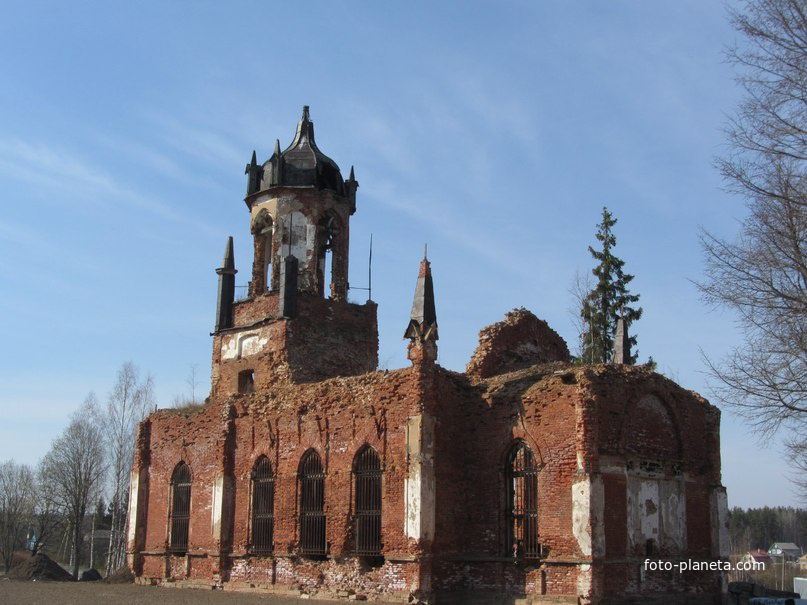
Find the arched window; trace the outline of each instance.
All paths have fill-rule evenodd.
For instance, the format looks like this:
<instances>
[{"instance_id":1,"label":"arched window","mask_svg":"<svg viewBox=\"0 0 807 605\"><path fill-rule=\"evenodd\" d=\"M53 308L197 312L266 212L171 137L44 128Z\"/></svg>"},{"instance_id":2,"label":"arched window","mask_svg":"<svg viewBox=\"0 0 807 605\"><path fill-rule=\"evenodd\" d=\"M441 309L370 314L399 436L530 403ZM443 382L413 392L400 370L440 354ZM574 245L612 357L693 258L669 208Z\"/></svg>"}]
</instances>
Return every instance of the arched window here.
<instances>
[{"instance_id":1,"label":"arched window","mask_svg":"<svg viewBox=\"0 0 807 605\"><path fill-rule=\"evenodd\" d=\"M334 272L334 258L333 254L335 243L341 232L341 228L337 216L327 213L318 223L317 236L317 288L320 295L327 298L333 296Z\"/></svg>"},{"instance_id":2,"label":"arched window","mask_svg":"<svg viewBox=\"0 0 807 605\"><path fill-rule=\"evenodd\" d=\"M534 558L540 556L540 546L538 540L538 492L537 469L532 452L526 444L519 442L512 447L507 459L506 475L507 491L507 545L508 553L515 557Z\"/></svg>"},{"instance_id":3,"label":"arched window","mask_svg":"<svg viewBox=\"0 0 807 605\"><path fill-rule=\"evenodd\" d=\"M300 487L300 552L305 555L318 557L326 555L326 540L324 506L324 480L325 476L320 457L315 450L308 450L304 455L301 461L299 477Z\"/></svg>"},{"instance_id":4,"label":"arched window","mask_svg":"<svg viewBox=\"0 0 807 605\"><path fill-rule=\"evenodd\" d=\"M187 550L188 545L191 493L191 487L192 483L190 469L186 463L180 462L176 467L172 475L171 484L170 529L170 550L177 554L184 554Z\"/></svg>"},{"instance_id":5,"label":"arched window","mask_svg":"<svg viewBox=\"0 0 807 605\"><path fill-rule=\"evenodd\" d=\"M261 295L264 291L272 289L272 257L274 225L272 217L266 209L262 209L255 218L252 227L252 231L254 235L254 258L252 282L254 290L253 295Z\"/></svg>"},{"instance_id":6,"label":"arched window","mask_svg":"<svg viewBox=\"0 0 807 605\"><path fill-rule=\"evenodd\" d=\"M274 495L274 479L271 462L263 455L256 463L252 473L252 532L251 539L252 551L256 554L271 554L273 550Z\"/></svg>"},{"instance_id":7,"label":"arched window","mask_svg":"<svg viewBox=\"0 0 807 605\"><path fill-rule=\"evenodd\" d=\"M363 556L379 556L381 552L381 525L382 491L381 486L382 474L381 463L378 455L372 447L367 446L358 452L354 460L353 467L355 489L354 494L354 506L355 522L356 554Z\"/></svg>"},{"instance_id":8,"label":"arched window","mask_svg":"<svg viewBox=\"0 0 807 605\"><path fill-rule=\"evenodd\" d=\"M265 280L266 290L272 290L272 259L273 237L273 222L271 216L267 215L263 222L260 234L263 239L263 251L264 255L263 262L263 273Z\"/></svg>"}]
</instances>

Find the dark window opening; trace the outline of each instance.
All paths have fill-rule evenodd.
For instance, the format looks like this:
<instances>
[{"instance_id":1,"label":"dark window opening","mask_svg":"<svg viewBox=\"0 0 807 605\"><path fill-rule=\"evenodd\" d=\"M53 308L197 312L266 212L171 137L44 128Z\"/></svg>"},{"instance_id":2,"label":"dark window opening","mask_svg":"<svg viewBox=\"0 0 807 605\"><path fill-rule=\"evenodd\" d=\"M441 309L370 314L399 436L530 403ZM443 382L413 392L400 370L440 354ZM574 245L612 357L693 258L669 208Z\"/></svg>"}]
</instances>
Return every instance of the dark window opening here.
<instances>
[{"instance_id":1,"label":"dark window opening","mask_svg":"<svg viewBox=\"0 0 807 605\"><path fill-rule=\"evenodd\" d=\"M170 551L175 554L183 554L187 551L189 531L191 488L191 477L190 470L187 464L181 462L175 469L171 479L170 536Z\"/></svg>"},{"instance_id":2,"label":"dark window opening","mask_svg":"<svg viewBox=\"0 0 807 605\"><path fill-rule=\"evenodd\" d=\"M254 370L250 370L239 371L238 378L238 393L244 394L247 393L254 393Z\"/></svg>"},{"instance_id":3,"label":"dark window opening","mask_svg":"<svg viewBox=\"0 0 807 605\"><path fill-rule=\"evenodd\" d=\"M355 534L356 543L355 548L356 554L364 557L373 558L380 557L381 551L382 475L381 463L377 453L372 447L367 446L357 454L353 466L355 491L354 496Z\"/></svg>"},{"instance_id":4,"label":"dark window opening","mask_svg":"<svg viewBox=\"0 0 807 605\"><path fill-rule=\"evenodd\" d=\"M540 556L540 545L538 539L538 494L537 469L532 452L524 443L518 443L513 448L509 456L506 470L507 492L507 545L508 553L515 558L536 558Z\"/></svg>"},{"instance_id":5,"label":"dark window opening","mask_svg":"<svg viewBox=\"0 0 807 605\"><path fill-rule=\"evenodd\" d=\"M322 558L327 554L326 541L326 532L324 508L324 480L325 476L320 457L314 450L309 450L302 458L299 477L300 485L300 551L304 555L316 558Z\"/></svg>"},{"instance_id":6,"label":"dark window opening","mask_svg":"<svg viewBox=\"0 0 807 605\"><path fill-rule=\"evenodd\" d=\"M256 554L271 554L273 550L274 496L274 478L271 464L266 457L261 457L257 462L253 470L252 477L252 551Z\"/></svg>"}]
</instances>

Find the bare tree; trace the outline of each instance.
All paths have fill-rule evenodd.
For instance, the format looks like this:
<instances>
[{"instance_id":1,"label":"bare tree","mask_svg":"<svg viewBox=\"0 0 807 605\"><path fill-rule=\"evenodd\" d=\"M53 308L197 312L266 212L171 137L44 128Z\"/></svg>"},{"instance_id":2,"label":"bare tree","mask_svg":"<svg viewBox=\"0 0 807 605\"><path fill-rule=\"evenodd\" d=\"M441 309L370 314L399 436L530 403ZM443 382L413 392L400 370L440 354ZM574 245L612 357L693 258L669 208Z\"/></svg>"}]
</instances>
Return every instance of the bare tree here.
<instances>
[{"instance_id":1,"label":"bare tree","mask_svg":"<svg viewBox=\"0 0 807 605\"><path fill-rule=\"evenodd\" d=\"M589 320L584 319L581 315L581 310L584 306L586 300L590 293L594 288L593 280L590 272L581 272L577 270L574 275L573 279L568 291L572 301L568 311L578 336L577 348L574 356L581 360L587 347L586 341L590 339L591 333L589 326Z\"/></svg>"},{"instance_id":2,"label":"bare tree","mask_svg":"<svg viewBox=\"0 0 807 605\"><path fill-rule=\"evenodd\" d=\"M18 464L11 460L0 464L0 554L4 567L8 571L14 551L24 547L25 543L26 532L30 524L33 511L34 499L34 478L31 469L25 465Z\"/></svg>"},{"instance_id":3,"label":"bare tree","mask_svg":"<svg viewBox=\"0 0 807 605\"><path fill-rule=\"evenodd\" d=\"M783 429L790 434L795 467L807 468L807 293L807 107L807 8L802 0L748 0L744 12L731 12L732 21L746 43L729 51L729 58L739 70L737 79L746 96L727 128L729 152L717 162L729 190L745 199L749 212L735 241L727 241L705 232L701 236L706 259L707 279L699 286L706 301L736 311L746 341L720 362L706 361L716 382L715 397L744 416L764 439ZM800 480L807 496L807 481L802 473Z\"/></svg>"},{"instance_id":4,"label":"bare tree","mask_svg":"<svg viewBox=\"0 0 807 605\"><path fill-rule=\"evenodd\" d=\"M97 403L94 394L90 393L79 411L72 416L70 423L62 435L53 442L50 450L43 459L40 466L40 477L44 488L49 493L54 509L63 511L66 517L72 540L71 548L72 572L74 579L78 579L80 549L82 542L82 529L87 509L96 499L102 487L105 469L102 431L96 420L98 416Z\"/></svg>"},{"instance_id":5,"label":"bare tree","mask_svg":"<svg viewBox=\"0 0 807 605\"><path fill-rule=\"evenodd\" d=\"M116 382L108 398L105 415L102 421L106 438L105 442L110 470L110 500L111 520L110 537L108 545L106 572L107 576L125 564L125 543L128 500L129 474L133 461L137 425L145 416L153 401L153 382L150 376L141 379L137 368L130 362L126 362L119 369Z\"/></svg>"},{"instance_id":6,"label":"bare tree","mask_svg":"<svg viewBox=\"0 0 807 605\"><path fill-rule=\"evenodd\" d=\"M189 390L187 395L175 395L172 399L171 406L176 409L200 406L204 403L203 399L197 398L198 376L198 364L191 364L186 381Z\"/></svg>"},{"instance_id":7,"label":"bare tree","mask_svg":"<svg viewBox=\"0 0 807 605\"><path fill-rule=\"evenodd\" d=\"M40 461L34 484L34 499L30 521L31 539L29 546L33 555L50 542L51 538L63 532L65 524L65 512L60 506L49 485L44 479L42 462Z\"/></svg>"}]
</instances>

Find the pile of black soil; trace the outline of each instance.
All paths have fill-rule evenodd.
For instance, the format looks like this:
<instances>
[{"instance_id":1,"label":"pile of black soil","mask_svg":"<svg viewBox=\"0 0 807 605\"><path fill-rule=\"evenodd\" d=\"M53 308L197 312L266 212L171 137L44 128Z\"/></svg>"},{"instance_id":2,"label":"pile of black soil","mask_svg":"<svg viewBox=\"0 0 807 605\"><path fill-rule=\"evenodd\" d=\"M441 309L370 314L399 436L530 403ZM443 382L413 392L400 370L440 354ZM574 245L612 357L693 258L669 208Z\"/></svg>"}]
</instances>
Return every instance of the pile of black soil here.
<instances>
[{"instance_id":1,"label":"pile of black soil","mask_svg":"<svg viewBox=\"0 0 807 605\"><path fill-rule=\"evenodd\" d=\"M43 553L39 553L26 559L19 559L17 563L12 566L7 575L10 579L26 581L73 581L72 575Z\"/></svg>"}]
</instances>

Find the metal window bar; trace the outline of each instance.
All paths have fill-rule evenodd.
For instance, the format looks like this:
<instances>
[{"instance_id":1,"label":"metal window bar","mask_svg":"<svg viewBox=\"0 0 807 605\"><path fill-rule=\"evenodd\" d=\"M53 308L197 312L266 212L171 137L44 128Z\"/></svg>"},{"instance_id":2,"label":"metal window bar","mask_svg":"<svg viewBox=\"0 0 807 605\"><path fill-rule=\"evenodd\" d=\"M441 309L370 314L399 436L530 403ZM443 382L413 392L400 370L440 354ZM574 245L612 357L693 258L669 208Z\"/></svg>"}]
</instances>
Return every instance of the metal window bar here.
<instances>
[{"instance_id":1,"label":"metal window bar","mask_svg":"<svg viewBox=\"0 0 807 605\"><path fill-rule=\"evenodd\" d=\"M326 552L326 541L324 503L324 481L325 475L319 455L315 451L311 450L305 454L301 463L300 479L300 550L303 555L316 556L324 556Z\"/></svg>"},{"instance_id":2,"label":"metal window bar","mask_svg":"<svg viewBox=\"0 0 807 605\"><path fill-rule=\"evenodd\" d=\"M541 554L541 548L538 538L538 473L531 450L524 443L519 443L514 448L509 458L507 470L508 502L508 524L507 545L509 553L516 557L527 558L538 558Z\"/></svg>"},{"instance_id":3,"label":"metal window bar","mask_svg":"<svg viewBox=\"0 0 807 605\"><path fill-rule=\"evenodd\" d=\"M183 554L187 551L189 531L191 488L191 476L188 464L180 463L175 470L172 476L171 505L170 551L176 554Z\"/></svg>"},{"instance_id":4,"label":"metal window bar","mask_svg":"<svg viewBox=\"0 0 807 605\"><path fill-rule=\"evenodd\" d=\"M378 556L381 552L381 525L382 491L381 486L382 472L380 459L374 449L368 446L358 453L354 462L355 490L354 510L355 514L356 554L362 556Z\"/></svg>"},{"instance_id":5,"label":"metal window bar","mask_svg":"<svg viewBox=\"0 0 807 605\"><path fill-rule=\"evenodd\" d=\"M252 551L256 554L271 554L273 549L274 501L274 478L271 464L266 457L261 457L256 464L252 474L253 485L252 512Z\"/></svg>"}]
</instances>

